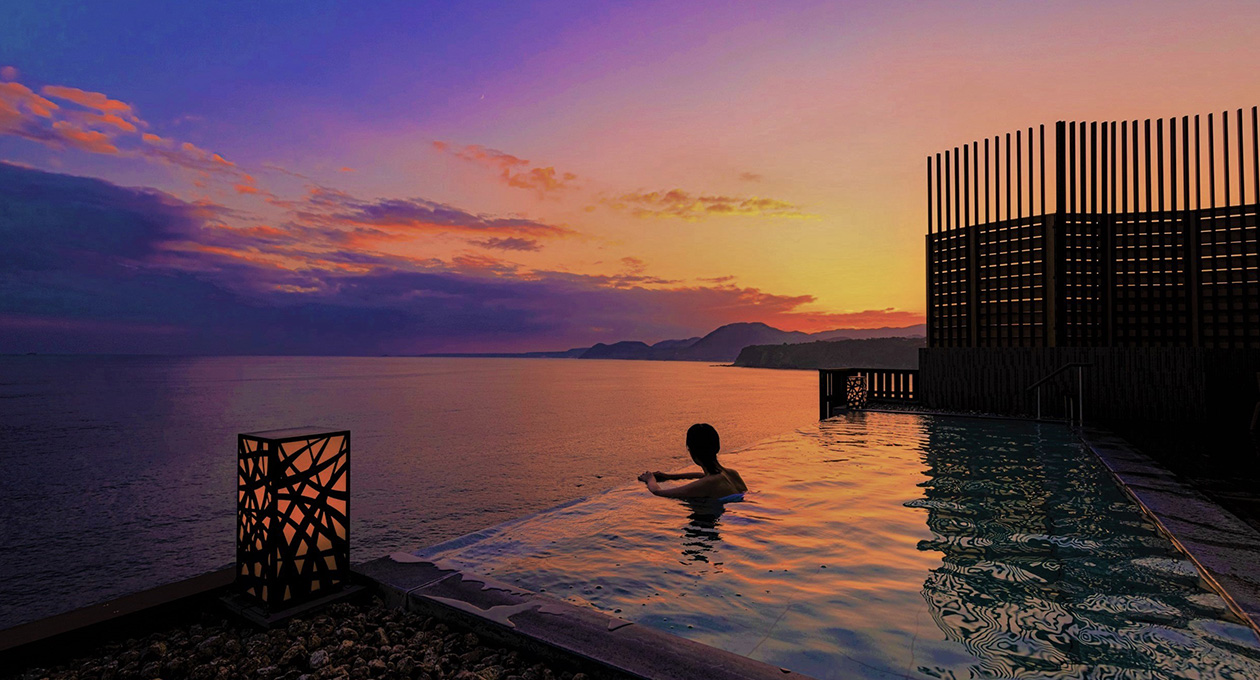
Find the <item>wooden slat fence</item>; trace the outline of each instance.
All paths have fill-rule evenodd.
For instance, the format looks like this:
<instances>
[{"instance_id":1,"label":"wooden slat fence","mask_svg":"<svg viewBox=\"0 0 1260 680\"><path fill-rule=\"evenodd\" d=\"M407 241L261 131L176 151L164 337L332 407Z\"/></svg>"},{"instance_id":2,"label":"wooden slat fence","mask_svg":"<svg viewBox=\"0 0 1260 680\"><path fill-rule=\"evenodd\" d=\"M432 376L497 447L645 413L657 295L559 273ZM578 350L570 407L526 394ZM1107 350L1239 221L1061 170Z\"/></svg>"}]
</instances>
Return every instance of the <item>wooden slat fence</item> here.
<instances>
[{"instance_id":1,"label":"wooden slat fence","mask_svg":"<svg viewBox=\"0 0 1260 680\"><path fill-rule=\"evenodd\" d=\"M1058 122L1053 133L1052 181L1047 182L1045 126L1016 131L955 148L928 158L927 313L929 347L1062 347L1149 346L1260 349L1260 115L1254 106L1250 111L1142 121Z\"/></svg>"}]
</instances>

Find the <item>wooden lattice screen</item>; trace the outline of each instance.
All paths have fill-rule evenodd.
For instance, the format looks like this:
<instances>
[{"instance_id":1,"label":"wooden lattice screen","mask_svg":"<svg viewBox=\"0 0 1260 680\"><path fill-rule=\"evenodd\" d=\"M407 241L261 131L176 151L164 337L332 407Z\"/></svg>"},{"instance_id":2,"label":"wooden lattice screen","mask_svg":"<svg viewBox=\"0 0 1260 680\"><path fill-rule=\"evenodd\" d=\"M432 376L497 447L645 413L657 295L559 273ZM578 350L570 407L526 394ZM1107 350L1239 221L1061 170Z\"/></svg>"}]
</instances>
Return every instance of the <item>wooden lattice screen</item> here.
<instances>
[{"instance_id":1,"label":"wooden lattice screen","mask_svg":"<svg viewBox=\"0 0 1260 680\"><path fill-rule=\"evenodd\" d=\"M1118 122L1058 122L1053 133L1052 177L1048 183L1045 125L970 143L928 158L927 298L929 347L1180 346L1219 348L1260 348L1260 234L1257 227L1257 205L1260 201L1260 140L1257 109L1252 107L1248 122L1243 113Z\"/></svg>"}]
</instances>

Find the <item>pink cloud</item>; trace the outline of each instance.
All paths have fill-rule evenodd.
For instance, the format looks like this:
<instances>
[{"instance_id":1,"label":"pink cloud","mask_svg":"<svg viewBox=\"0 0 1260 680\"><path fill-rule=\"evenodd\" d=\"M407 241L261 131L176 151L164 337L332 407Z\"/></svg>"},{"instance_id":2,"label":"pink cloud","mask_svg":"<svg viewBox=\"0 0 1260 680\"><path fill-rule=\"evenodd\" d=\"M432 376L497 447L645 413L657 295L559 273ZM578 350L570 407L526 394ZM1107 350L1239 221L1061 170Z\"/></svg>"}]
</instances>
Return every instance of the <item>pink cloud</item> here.
<instances>
[{"instance_id":1,"label":"pink cloud","mask_svg":"<svg viewBox=\"0 0 1260 680\"><path fill-rule=\"evenodd\" d=\"M194 145L142 130L150 126L136 114L132 105L101 93L57 85L45 85L39 94L18 82L1 82L0 87L0 133L21 137L57 148L69 148L91 153L127 156L180 167L196 172L198 185L203 187L212 175L249 186L254 183L241 181L244 175L234 163L217 154ZM17 78L15 69L10 75Z\"/></svg>"},{"instance_id":2,"label":"pink cloud","mask_svg":"<svg viewBox=\"0 0 1260 680\"><path fill-rule=\"evenodd\" d=\"M58 140L70 146L89 152L103 154L116 154L120 151L111 141L109 136L100 132L80 129L65 121L56 121L51 127L57 134Z\"/></svg>"},{"instance_id":3,"label":"pink cloud","mask_svg":"<svg viewBox=\"0 0 1260 680\"><path fill-rule=\"evenodd\" d=\"M802 211L800 206L777 199L759 197L693 194L681 189L672 189L664 191L626 193L616 197L601 199L603 204L617 211L629 210L632 215L641 218L656 218L669 217L692 221L716 216L735 215L783 218L808 218L814 216Z\"/></svg>"},{"instance_id":4,"label":"pink cloud","mask_svg":"<svg viewBox=\"0 0 1260 680\"><path fill-rule=\"evenodd\" d=\"M41 93L46 96L71 102L85 108L95 110L102 114L114 115L137 125L144 124L135 113L131 105L121 101L112 99L102 93L87 91L71 87L49 85L41 88Z\"/></svg>"},{"instance_id":5,"label":"pink cloud","mask_svg":"<svg viewBox=\"0 0 1260 680\"><path fill-rule=\"evenodd\" d=\"M469 243L488 249L510 251L537 251L542 249L542 244L533 239L514 237L508 237L504 238L490 238L482 240L471 240Z\"/></svg>"},{"instance_id":6,"label":"pink cloud","mask_svg":"<svg viewBox=\"0 0 1260 680\"><path fill-rule=\"evenodd\" d=\"M465 161L496 171L499 180L511 187L533 190L542 195L570 188L577 177L574 173L559 172L553 167L535 167L527 160L493 149L478 145L470 145L460 148L456 148L445 142L435 141L432 146L440 152L447 153Z\"/></svg>"}]
</instances>

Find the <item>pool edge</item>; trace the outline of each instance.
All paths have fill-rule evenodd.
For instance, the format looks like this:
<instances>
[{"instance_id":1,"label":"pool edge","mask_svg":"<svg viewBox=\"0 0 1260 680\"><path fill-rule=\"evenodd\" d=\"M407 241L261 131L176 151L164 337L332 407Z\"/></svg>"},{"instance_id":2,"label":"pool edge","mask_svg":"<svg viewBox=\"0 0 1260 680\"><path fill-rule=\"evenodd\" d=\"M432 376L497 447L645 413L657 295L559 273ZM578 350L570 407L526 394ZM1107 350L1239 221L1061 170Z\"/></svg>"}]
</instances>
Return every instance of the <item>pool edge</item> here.
<instances>
[{"instance_id":1,"label":"pool edge","mask_svg":"<svg viewBox=\"0 0 1260 680\"><path fill-rule=\"evenodd\" d=\"M404 554L397 554L357 565L354 572L375 582L388 605L456 619L480 633L516 647L582 659L618 676L655 680L683 680L700 677L716 680L765 680L791 678L813 680L808 676L583 607Z\"/></svg>"},{"instance_id":2,"label":"pool edge","mask_svg":"<svg viewBox=\"0 0 1260 680\"><path fill-rule=\"evenodd\" d=\"M1179 477L1111 431L1099 427L1089 426L1074 431L1081 441L1102 463L1128 496L1133 500L1171 542L1194 563L1202 577L1225 601L1231 610L1260 638L1260 574L1255 573L1255 565L1260 564L1260 533L1224 508L1194 489Z\"/></svg>"}]
</instances>

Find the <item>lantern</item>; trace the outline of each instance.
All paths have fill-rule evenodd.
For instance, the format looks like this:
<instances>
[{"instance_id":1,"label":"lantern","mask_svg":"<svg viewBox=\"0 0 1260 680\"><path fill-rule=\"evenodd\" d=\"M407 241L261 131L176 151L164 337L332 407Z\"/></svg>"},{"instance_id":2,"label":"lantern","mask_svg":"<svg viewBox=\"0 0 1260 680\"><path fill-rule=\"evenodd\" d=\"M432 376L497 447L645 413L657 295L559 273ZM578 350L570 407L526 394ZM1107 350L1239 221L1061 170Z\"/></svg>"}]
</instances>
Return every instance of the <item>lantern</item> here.
<instances>
[{"instance_id":1,"label":"lantern","mask_svg":"<svg viewBox=\"0 0 1260 680\"><path fill-rule=\"evenodd\" d=\"M271 611L286 609L335 593L349 578L349 516L350 432L307 427L242 434L238 435L238 496L236 581L242 593Z\"/></svg>"}]
</instances>

